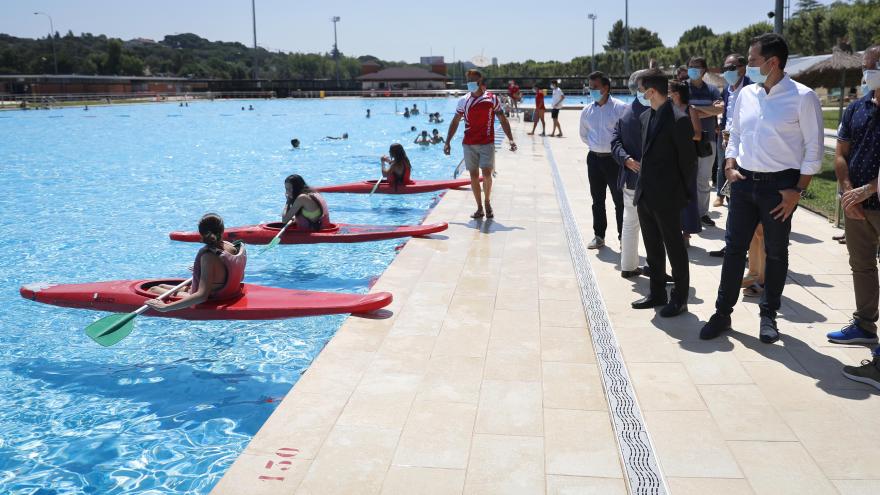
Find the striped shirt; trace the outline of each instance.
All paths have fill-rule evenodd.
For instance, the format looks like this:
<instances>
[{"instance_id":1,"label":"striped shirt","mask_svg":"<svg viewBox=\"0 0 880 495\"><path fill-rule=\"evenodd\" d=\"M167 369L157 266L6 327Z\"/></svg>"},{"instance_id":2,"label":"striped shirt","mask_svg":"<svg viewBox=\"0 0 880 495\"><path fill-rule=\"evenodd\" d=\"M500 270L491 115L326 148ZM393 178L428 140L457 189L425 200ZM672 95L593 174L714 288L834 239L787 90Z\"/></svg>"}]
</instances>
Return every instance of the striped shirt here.
<instances>
[{"instance_id":1,"label":"striped shirt","mask_svg":"<svg viewBox=\"0 0 880 495\"><path fill-rule=\"evenodd\" d=\"M478 97L469 94L459 100L456 111L457 114L463 116L465 123L465 129L463 143L467 145L488 144L494 144L494 127L495 113L503 111L499 99L493 94L487 91Z\"/></svg>"}]
</instances>

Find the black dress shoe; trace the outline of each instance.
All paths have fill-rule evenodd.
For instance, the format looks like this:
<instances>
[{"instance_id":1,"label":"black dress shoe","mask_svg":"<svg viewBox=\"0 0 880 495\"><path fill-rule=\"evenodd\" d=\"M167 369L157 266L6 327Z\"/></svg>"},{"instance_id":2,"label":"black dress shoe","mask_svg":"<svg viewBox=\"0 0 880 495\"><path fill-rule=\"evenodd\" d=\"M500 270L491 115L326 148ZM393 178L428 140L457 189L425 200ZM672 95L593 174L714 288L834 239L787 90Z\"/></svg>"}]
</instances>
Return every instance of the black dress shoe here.
<instances>
[{"instance_id":1,"label":"black dress shoe","mask_svg":"<svg viewBox=\"0 0 880 495\"><path fill-rule=\"evenodd\" d=\"M642 274L643 273L641 269L637 267L635 270L627 271L621 271L621 276L624 278L630 278L638 276Z\"/></svg>"},{"instance_id":2,"label":"black dress shoe","mask_svg":"<svg viewBox=\"0 0 880 495\"><path fill-rule=\"evenodd\" d=\"M709 256L714 257L725 257L726 247L724 247L719 250L714 251L710 251L708 252Z\"/></svg>"},{"instance_id":3,"label":"black dress shoe","mask_svg":"<svg viewBox=\"0 0 880 495\"><path fill-rule=\"evenodd\" d=\"M700 218L701 223L705 226L709 227L713 227L717 224L707 215L705 215Z\"/></svg>"},{"instance_id":4,"label":"black dress shoe","mask_svg":"<svg viewBox=\"0 0 880 495\"><path fill-rule=\"evenodd\" d=\"M650 295L631 303L632 309L647 309L659 306L665 306L668 302L666 297Z\"/></svg>"},{"instance_id":5,"label":"black dress shoe","mask_svg":"<svg viewBox=\"0 0 880 495\"><path fill-rule=\"evenodd\" d=\"M688 311L688 307L686 303L682 302L672 301L663 307L659 313L660 317L673 317L681 314Z\"/></svg>"},{"instance_id":6,"label":"black dress shoe","mask_svg":"<svg viewBox=\"0 0 880 495\"><path fill-rule=\"evenodd\" d=\"M727 316L717 313L715 313L703 327L700 332L699 339L706 340L710 340L715 338L725 331L730 330L731 318Z\"/></svg>"}]
</instances>

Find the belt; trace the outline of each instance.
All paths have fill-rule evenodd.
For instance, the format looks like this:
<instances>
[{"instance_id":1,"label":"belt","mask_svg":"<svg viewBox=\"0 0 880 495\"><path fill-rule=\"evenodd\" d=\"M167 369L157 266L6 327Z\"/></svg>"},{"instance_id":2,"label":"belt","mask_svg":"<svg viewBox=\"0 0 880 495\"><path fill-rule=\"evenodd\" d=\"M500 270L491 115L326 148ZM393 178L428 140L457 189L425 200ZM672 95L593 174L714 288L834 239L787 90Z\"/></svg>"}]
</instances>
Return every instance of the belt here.
<instances>
[{"instance_id":1,"label":"belt","mask_svg":"<svg viewBox=\"0 0 880 495\"><path fill-rule=\"evenodd\" d=\"M612 156L612 152L601 152L589 151L588 155L589 154L592 154L598 157L602 157L603 158Z\"/></svg>"},{"instance_id":2,"label":"belt","mask_svg":"<svg viewBox=\"0 0 880 495\"><path fill-rule=\"evenodd\" d=\"M795 174L800 175L800 171L796 169L788 169L776 172L754 172L739 167L738 170L745 178L757 181L774 181L779 178Z\"/></svg>"}]
</instances>

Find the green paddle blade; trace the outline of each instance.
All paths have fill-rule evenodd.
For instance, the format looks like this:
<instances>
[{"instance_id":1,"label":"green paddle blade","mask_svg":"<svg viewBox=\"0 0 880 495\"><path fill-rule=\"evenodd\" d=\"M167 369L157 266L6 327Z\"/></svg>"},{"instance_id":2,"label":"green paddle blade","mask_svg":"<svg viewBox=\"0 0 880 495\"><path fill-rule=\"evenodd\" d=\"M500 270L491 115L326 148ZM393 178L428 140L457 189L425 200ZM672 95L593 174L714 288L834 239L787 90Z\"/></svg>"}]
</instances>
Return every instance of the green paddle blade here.
<instances>
[{"instance_id":1,"label":"green paddle blade","mask_svg":"<svg viewBox=\"0 0 880 495\"><path fill-rule=\"evenodd\" d=\"M129 335L132 331L134 327L134 319L137 315L132 312L127 314L115 314L102 318L88 326L85 330L86 334L100 345L107 347L114 345Z\"/></svg>"},{"instance_id":2,"label":"green paddle blade","mask_svg":"<svg viewBox=\"0 0 880 495\"><path fill-rule=\"evenodd\" d=\"M276 236L260 251L260 255L272 249L280 244L281 240L280 236Z\"/></svg>"}]
</instances>

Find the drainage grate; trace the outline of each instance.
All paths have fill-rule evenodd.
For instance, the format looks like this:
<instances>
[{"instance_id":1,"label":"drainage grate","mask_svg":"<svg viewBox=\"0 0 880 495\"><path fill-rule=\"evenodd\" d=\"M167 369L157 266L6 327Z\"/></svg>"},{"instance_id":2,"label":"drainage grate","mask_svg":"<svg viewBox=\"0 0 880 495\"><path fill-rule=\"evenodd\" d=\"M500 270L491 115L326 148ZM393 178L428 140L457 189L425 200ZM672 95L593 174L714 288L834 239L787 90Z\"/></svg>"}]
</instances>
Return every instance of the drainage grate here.
<instances>
[{"instance_id":1,"label":"drainage grate","mask_svg":"<svg viewBox=\"0 0 880 495\"><path fill-rule=\"evenodd\" d=\"M573 214L550 146L545 138L544 143L563 220L563 225L580 288L581 299L586 311L607 400L627 478L630 494L666 495L668 491L651 442L627 371L600 291Z\"/></svg>"}]
</instances>

